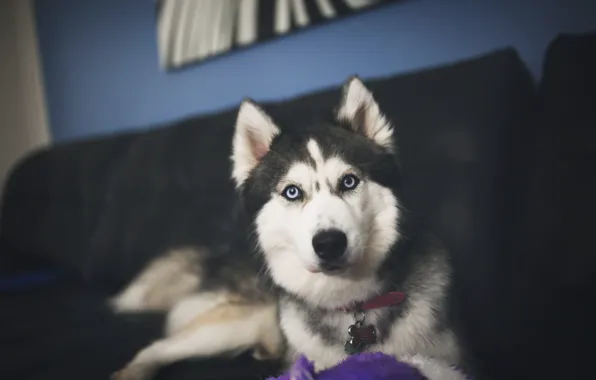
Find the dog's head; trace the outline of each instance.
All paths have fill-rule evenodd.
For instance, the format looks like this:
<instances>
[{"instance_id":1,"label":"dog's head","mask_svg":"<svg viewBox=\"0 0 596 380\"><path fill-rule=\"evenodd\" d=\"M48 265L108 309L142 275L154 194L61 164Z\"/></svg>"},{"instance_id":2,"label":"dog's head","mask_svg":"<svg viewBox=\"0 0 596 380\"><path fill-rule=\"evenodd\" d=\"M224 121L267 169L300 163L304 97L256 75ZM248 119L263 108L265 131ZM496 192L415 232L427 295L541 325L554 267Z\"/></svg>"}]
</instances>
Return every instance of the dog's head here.
<instances>
[{"instance_id":1,"label":"dog's head","mask_svg":"<svg viewBox=\"0 0 596 380\"><path fill-rule=\"evenodd\" d=\"M333 308L365 299L380 288L377 272L399 237L398 222L400 214L398 193L399 175L394 149L393 127L382 113L370 92L358 78L352 77L345 83L343 96L335 113L335 122L312 125L299 131L284 131L261 109L251 101L244 101L240 107L233 142L233 177L248 212L253 219L259 247L264 256L268 271L275 283L286 291L314 305Z\"/></svg>"}]
</instances>

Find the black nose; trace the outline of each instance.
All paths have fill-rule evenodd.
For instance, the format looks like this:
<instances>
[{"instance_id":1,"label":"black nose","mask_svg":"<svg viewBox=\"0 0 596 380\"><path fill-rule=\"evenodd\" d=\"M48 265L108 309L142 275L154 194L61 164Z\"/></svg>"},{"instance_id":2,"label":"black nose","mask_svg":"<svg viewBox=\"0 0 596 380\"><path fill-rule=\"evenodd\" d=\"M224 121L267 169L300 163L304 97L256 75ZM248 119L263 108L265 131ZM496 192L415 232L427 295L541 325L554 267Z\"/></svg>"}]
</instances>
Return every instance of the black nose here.
<instances>
[{"instance_id":1,"label":"black nose","mask_svg":"<svg viewBox=\"0 0 596 380\"><path fill-rule=\"evenodd\" d=\"M342 231L335 229L329 229L331 230L326 230L316 233L312 240L312 244L315 252L321 259L326 261L335 260L341 257L345 252L347 245L347 237Z\"/></svg>"}]
</instances>

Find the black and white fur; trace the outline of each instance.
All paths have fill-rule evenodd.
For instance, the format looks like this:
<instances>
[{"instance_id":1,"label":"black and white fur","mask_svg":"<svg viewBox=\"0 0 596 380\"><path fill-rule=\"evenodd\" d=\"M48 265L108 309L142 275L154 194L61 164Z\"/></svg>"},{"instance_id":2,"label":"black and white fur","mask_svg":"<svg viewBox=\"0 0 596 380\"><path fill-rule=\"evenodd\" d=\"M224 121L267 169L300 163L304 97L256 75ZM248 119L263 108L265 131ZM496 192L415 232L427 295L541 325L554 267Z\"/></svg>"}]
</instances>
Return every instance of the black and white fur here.
<instances>
[{"instance_id":1,"label":"black and white fur","mask_svg":"<svg viewBox=\"0 0 596 380\"><path fill-rule=\"evenodd\" d=\"M449 255L439 242L404 214L393 125L385 118L371 93L357 77L347 80L333 121L309 125L297 130L284 130L251 100L244 101L239 110L232 145L232 177L236 185L240 212L238 228L229 239L239 242L228 255L208 248L184 247L166 253L148 266L111 304L117 311L128 312L155 309L169 311L165 337L142 350L115 378L122 380L150 378L159 367L187 358L217 356L251 350L258 359L283 357L290 363L298 353L303 353L321 369L333 366L346 357L344 350L348 327L354 323L354 315L337 309L395 290L404 291L407 300L399 306L372 310L365 312L366 323L375 325L379 341L369 350L385 352L418 365L430 377L439 365L442 379L460 378L448 366L462 364L458 339L449 322L447 301L450 287Z\"/></svg>"}]
</instances>

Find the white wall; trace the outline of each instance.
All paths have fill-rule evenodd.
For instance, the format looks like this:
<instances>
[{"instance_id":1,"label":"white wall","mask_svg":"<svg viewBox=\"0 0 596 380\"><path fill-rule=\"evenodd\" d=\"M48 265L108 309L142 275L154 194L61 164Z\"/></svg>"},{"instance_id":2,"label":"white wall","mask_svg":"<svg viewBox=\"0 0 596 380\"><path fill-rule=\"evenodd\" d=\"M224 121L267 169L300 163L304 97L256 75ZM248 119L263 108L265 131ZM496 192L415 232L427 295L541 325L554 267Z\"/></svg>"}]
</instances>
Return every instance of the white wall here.
<instances>
[{"instance_id":1,"label":"white wall","mask_svg":"<svg viewBox=\"0 0 596 380\"><path fill-rule=\"evenodd\" d=\"M49 143L50 139L41 73L39 56L37 46L37 36L34 23L31 4L30 0L0 0L0 185L0 195L4 187L4 183L9 172L16 160L32 149Z\"/></svg>"}]
</instances>

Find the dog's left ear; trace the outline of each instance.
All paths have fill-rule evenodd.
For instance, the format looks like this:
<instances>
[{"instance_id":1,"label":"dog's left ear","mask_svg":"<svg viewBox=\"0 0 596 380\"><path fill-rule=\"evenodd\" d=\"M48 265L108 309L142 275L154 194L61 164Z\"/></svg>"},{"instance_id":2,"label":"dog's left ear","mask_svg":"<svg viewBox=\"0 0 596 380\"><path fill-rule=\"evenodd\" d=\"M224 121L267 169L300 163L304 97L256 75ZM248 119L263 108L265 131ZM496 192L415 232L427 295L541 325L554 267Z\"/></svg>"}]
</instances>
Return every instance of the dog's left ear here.
<instances>
[{"instance_id":1,"label":"dog's left ear","mask_svg":"<svg viewBox=\"0 0 596 380\"><path fill-rule=\"evenodd\" d=\"M394 150L393 134L394 128L382 113L372 94L357 76L353 76L346 81L343 87L343 96L340 104L336 112L336 117L338 121L346 123L350 126L352 130L363 135L383 147L390 150Z\"/></svg>"},{"instance_id":2,"label":"dog's left ear","mask_svg":"<svg viewBox=\"0 0 596 380\"><path fill-rule=\"evenodd\" d=\"M236 122L233 140L232 159L233 165L232 176L236 183L236 187L241 187L249 176L251 171L258 165L261 160L269 150L274 137L280 133L279 129L268 115L257 105L251 99L245 99L240 106Z\"/></svg>"}]
</instances>

